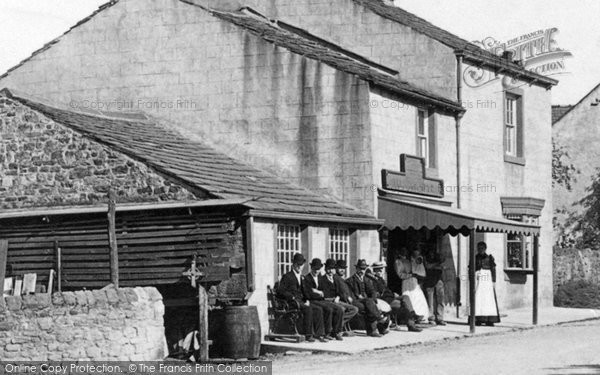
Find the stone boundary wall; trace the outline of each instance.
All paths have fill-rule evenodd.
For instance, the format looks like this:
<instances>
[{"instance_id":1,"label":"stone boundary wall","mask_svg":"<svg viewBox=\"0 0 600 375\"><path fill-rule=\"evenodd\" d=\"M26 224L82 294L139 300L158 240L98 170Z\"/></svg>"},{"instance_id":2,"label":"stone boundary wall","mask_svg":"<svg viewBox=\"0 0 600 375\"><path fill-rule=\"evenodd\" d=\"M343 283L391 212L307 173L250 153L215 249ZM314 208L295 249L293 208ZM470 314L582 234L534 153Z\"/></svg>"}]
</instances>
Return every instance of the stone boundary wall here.
<instances>
[{"instance_id":1,"label":"stone boundary wall","mask_svg":"<svg viewBox=\"0 0 600 375\"><path fill-rule=\"evenodd\" d=\"M553 254L554 291L559 286L571 280L585 280L600 286L600 251L588 249L579 250L573 249L555 248Z\"/></svg>"},{"instance_id":2,"label":"stone boundary wall","mask_svg":"<svg viewBox=\"0 0 600 375\"><path fill-rule=\"evenodd\" d=\"M161 294L154 287L118 288L110 287L100 290L68 292L19 296L10 296L0 299L0 359L7 360L59 361L64 360L157 360L165 358L168 354L163 323L164 307Z\"/></svg>"}]
</instances>

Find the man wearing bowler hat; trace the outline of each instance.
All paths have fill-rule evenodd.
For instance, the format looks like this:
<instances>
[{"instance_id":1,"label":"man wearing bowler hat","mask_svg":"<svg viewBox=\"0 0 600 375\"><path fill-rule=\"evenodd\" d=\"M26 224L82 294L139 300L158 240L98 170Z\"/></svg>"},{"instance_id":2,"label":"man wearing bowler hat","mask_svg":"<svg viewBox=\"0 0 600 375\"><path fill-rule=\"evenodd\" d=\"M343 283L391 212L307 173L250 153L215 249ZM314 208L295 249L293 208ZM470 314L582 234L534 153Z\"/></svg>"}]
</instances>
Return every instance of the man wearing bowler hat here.
<instances>
[{"instance_id":1,"label":"man wearing bowler hat","mask_svg":"<svg viewBox=\"0 0 600 375\"><path fill-rule=\"evenodd\" d=\"M358 313L358 308L355 306L347 302L347 297L342 299L342 294L344 293L341 288L345 287L346 291L346 297L350 294L349 289L344 280L336 275L336 261L333 259L327 259L325 263L325 274L320 276L319 283L319 289L323 292L325 300L333 303L340 307L341 307L343 314L340 329Z\"/></svg>"},{"instance_id":2,"label":"man wearing bowler hat","mask_svg":"<svg viewBox=\"0 0 600 375\"><path fill-rule=\"evenodd\" d=\"M359 312L365 316L365 325L368 336L377 337L381 337L381 333L385 333L386 329L382 326L386 320L378 309L376 303L376 291L371 281L365 274L368 267L367 262L363 259L359 259L356 265L356 272L349 278L346 281L352 292L354 301L353 304L359 308ZM377 326L378 321L382 324L381 329Z\"/></svg>"},{"instance_id":3,"label":"man wearing bowler hat","mask_svg":"<svg viewBox=\"0 0 600 375\"><path fill-rule=\"evenodd\" d=\"M302 254L296 253L293 258L292 270L282 276L277 291L277 295L281 298L285 299L291 306L294 306L301 311L302 321L302 333L306 335L307 342L315 342L315 337L322 342L327 342L324 338L325 334L323 324L323 311L321 307L310 303L308 293L302 272L306 260Z\"/></svg>"},{"instance_id":4,"label":"man wearing bowler hat","mask_svg":"<svg viewBox=\"0 0 600 375\"><path fill-rule=\"evenodd\" d=\"M343 315L344 311L342 307L330 301L325 300L324 293L320 288L322 280L321 278L320 271L323 267L322 261L318 258L314 258L310 264L310 271L305 277L306 287L311 303L321 307L323 310L323 314L325 335L325 339L330 340L335 339L341 341L342 337L341 333L342 329Z\"/></svg>"}]
</instances>

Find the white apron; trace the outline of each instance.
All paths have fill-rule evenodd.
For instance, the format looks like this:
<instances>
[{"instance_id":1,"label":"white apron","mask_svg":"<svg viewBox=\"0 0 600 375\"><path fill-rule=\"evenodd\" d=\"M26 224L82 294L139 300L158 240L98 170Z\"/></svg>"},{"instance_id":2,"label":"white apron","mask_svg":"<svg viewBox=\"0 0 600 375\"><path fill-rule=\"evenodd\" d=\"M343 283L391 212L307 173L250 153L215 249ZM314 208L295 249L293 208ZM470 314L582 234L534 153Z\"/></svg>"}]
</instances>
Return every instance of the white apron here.
<instances>
[{"instance_id":1,"label":"white apron","mask_svg":"<svg viewBox=\"0 0 600 375\"><path fill-rule=\"evenodd\" d=\"M482 269L478 271L477 270L475 275L476 279L475 306L475 316L498 316L498 309L496 304L496 300L494 292L491 271L486 269Z\"/></svg>"},{"instance_id":2,"label":"white apron","mask_svg":"<svg viewBox=\"0 0 600 375\"><path fill-rule=\"evenodd\" d=\"M417 278L412 277L402 281L402 294L408 296L412 304L414 310L416 314L424 317L424 319L427 319L429 315L429 310L427 302L423 292L418 283Z\"/></svg>"}]
</instances>

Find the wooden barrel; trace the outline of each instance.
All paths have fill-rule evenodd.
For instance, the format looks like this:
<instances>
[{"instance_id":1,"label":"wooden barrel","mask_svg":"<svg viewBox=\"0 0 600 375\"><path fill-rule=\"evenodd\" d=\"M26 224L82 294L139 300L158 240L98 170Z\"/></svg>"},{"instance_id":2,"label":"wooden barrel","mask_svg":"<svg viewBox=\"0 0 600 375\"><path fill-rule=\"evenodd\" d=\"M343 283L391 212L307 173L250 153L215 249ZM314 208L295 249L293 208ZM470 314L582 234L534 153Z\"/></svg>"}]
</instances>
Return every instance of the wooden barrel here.
<instances>
[{"instance_id":1,"label":"wooden barrel","mask_svg":"<svg viewBox=\"0 0 600 375\"><path fill-rule=\"evenodd\" d=\"M260 356L261 334L260 323L256 306L228 306L225 309L219 337L221 353L226 358L240 359L243 358L254 359Z\"/></svg>"}]
</instances>

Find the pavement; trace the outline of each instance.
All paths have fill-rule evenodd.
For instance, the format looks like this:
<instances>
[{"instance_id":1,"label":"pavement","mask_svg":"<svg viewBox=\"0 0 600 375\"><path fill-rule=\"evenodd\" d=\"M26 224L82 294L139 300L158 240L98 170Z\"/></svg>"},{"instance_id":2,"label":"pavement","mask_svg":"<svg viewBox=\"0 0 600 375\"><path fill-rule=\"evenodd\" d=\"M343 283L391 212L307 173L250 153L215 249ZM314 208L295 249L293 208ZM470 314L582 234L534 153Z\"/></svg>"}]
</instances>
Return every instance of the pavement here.
<instances>
[{"instance_id":1,"label":"pavement","mask_svg":"<svg viewBox=\"0 0 600 375\"><path fill-rule=\"evenodd\" d=\"M436 326L424 325L423 331L418 333L408 332L405 325L380 338L368 337L359 331L355 337L344 337L344 341L332 341L325 343L298 343L263 341L261 351L265 353L285 353L302 352L323 353L356 354L369 351L386 349L452 340L467 337L499 334L519 330L534 328L531 309L520 309L516 310L508 310L501 314L501 322L492 327L478 326L475 333L471 335L467 321L467 317L456 318L456 316L448 317L446 326ZM546 326L593 319L600 319L600 310L549 307L539 309L538 326Z\"/></svg>"}]
</instances>

